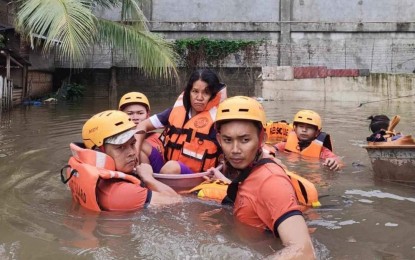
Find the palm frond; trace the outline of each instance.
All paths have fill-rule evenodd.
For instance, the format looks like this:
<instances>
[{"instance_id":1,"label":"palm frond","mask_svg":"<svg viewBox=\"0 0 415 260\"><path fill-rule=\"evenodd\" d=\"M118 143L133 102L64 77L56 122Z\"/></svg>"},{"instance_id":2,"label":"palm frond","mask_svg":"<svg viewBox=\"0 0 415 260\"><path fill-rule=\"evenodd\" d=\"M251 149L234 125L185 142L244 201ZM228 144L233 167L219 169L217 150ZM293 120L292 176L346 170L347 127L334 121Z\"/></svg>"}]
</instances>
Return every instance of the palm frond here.
<instances>
[{"instance_id":1,"label":"palm frond","mask_svg":"<svg viewBox=\"0 0 415 260\"><path fill-rule=\"evenodd\" d=\"M148 21L142 11L138 0L122 0L122 5L121 18L122 22L128 22L139 30L143 30L148 31L147 21L148 23Z\"/></svg>"},{"instance_id":2,"label":"palm frond","mask_svg":"<svg viewBox=\"0 0 415 260\"><path fill-rule=\"evenodd\" d=\"M96 29L93 15L88 6L80 3L80 1L74 0L27 0L22 3L17 15L17 27L20 33L26 35L33 34L37 34L45 38L45 42L43 46L44 51L49 51L55 47L59 49L58 54L63 58L68 58L73 64L82 60L88 49L96 34ZM56 45L56 41L61 44Z\"/></svg>"},{"instance_id":3,"label":"palm frond","mask_svg":"<svg viewBox=\"0 0 415 260\"><path fill-rule=\"evenodd\" d=\"M120 6L120 0L84 0L84 2L88 4L88 6L92 7L93 8L97 7L102 8L112 8Z\"/></svg>"},{"instance_id":4,"label":"palm frond","mask_svg":"<svg viewBox=\"0 0 415 260\"><path fill-rule=\"evenodd\" d=\"M177 59L177 55L173 48L172 44L164 39L160 36L149 31L139 30L133 26L128 25L102 19L97 19L98 38L100 42L105 42L109 44L118 51L122 51L125 56L133 58L136 63L137 67L142 68L144 72L151 76L157 76L167 78L177 77L176 65Z\"/></svg>"}]
</instances>

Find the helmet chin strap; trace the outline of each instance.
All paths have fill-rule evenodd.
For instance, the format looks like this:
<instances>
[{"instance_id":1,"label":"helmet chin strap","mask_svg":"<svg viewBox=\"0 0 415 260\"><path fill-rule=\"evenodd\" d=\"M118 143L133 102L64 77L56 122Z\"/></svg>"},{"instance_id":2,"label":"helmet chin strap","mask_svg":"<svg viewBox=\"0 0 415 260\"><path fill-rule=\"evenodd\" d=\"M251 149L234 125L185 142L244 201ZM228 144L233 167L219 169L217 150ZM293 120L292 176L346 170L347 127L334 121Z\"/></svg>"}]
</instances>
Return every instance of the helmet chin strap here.
<instances>
[{"instance_id":1,"label":"helmet chin strap","mask_svg":"<svg viewBox=\"0 0 415 260\"><path fill-rule=\"evenodd\" d=\"M102 146L98 147L101 152L105 153L105 148L103 144Z\"/></svg>"},{"instance_id":2,"label":"helmet chin strap","mask_svg":"<svg viewBox=\"0 0 415 260\"><path fill-rule=\"evenodd\" d=\"M262 128L259 134L259 140L258 147L256 155L254 159L249 166L250 167L251 167L261 158L262 154L262 144L264 140L265 134L264 128Z\"/></svg>"}]
</instances>

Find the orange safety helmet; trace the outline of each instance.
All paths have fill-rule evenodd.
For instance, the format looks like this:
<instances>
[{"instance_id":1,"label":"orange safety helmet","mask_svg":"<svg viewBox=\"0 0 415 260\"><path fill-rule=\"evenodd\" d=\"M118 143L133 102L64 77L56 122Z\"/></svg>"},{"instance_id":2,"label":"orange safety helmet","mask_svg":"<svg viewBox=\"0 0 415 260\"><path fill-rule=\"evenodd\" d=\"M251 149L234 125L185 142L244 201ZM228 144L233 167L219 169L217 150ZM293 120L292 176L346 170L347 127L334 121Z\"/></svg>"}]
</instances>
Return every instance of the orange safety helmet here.
<instances>
[{"instance_id":1,"label":"orange safety helmet","mask_svg":"<svg viewBox=\"0 0 415 260\"><path fill-rule=\"evenodd\" d=\"M139 92L131 92L124 94L120 100L118 108L120 110L122 110L123 107L129 104L132 104L137 103L142 104L146 106L148 111L150 111L150 104L148 99L143 93Z\"/></svg>"},{"instance_id":2,"label":"orange safety helmet","mask_svg":"<svg viewBox=\"0 0 415 260\"><path fill-rule=\"evenodd\" d=\"M82 136L84 144L89 149L102 146L104 144L104 140L108 138L131 129L137 126L131 120L129 116L125 113L121 111L115 110L108 110L97 114L90 118L84 125L82 131Z\"/></svg>"},{"instance_id":3,"label":"orange safety helmet","mask_svg":"<svg viewBox=\"0 0 415 260\"><path fill-rule=\"evenodd\" d=\"M295 123L304 123L316 126L318 130L321 130L322 126L322 123L321 118L319 114L311 110L302 110L298 112L297 113L294 118L293 123L295 126Z\"/></svg>"},{"instance_id":4,"label":"orange safety helmet","mask_svg":"<svg viewBox=\"0 0 415 260\"><path fill-rule=\"evenodd\" d=\"M215 124L221 121L238 119L245 120L250 120L260 122L265 129L266 125L266 119L265 112L261 104L256 100L252 98L244 96L236 96L229 98L225 99L222 103L219 104L216 116Z\"/></svg>"}]
</instances>

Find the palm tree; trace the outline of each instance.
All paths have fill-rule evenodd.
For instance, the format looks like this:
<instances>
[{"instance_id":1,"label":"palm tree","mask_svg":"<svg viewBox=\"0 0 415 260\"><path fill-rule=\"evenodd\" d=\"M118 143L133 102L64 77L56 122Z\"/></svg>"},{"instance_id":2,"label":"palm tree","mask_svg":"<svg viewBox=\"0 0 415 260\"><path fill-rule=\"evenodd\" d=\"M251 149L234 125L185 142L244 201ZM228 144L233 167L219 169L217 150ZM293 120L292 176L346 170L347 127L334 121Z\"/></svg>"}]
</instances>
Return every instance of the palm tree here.
<instances>
[{"instance_id":1,"label":"palm tree","mask_svg":"<svg viewBox=\"0 0 415 260\"><path fill-rule=\"evenodd\" d=\"M169 78L177 76L176 65L177 56L171 44L159 35L150 32L147 26L147 21L140 8L139 0L23 0L18 7L16 18L16 29L23 35L27 37L35 35L41 36L44 40L42 44L44 52L48 52L55 48L60 60L69 60L71 68L82 65L94 45L106 45L113 49L120 51L128 57L132 57L137 67L141 68L147 75L155 77ZM121 18L118 22L95 16L94 11L101 9L107 9L120 8Z\"/></svg>"}]
</instances>

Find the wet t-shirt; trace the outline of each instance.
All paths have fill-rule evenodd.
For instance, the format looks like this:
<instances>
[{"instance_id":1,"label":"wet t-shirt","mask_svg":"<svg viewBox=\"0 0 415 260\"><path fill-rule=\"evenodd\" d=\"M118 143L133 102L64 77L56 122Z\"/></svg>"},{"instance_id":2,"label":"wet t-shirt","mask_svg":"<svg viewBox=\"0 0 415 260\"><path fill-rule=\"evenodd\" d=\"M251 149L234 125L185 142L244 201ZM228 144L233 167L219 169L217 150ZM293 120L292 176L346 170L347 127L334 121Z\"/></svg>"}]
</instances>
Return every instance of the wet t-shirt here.
<instances>
[{"instance_id":1,"label":"wet t-shirt","mask_svg":"<svg viewBox=\"0 0 415 260\"><path fill-rule=\"evenodd\" d=\"M234 216L240 221L246 224L256 227L274 231L275 223L281 224L287 218L294 215L301 215L300 206L298 205L294 189L287 175L282 168L275 164L266 164L257 168L251 173L247 179L240 184L234 205Z\"/></svg>"}]
</instances>

